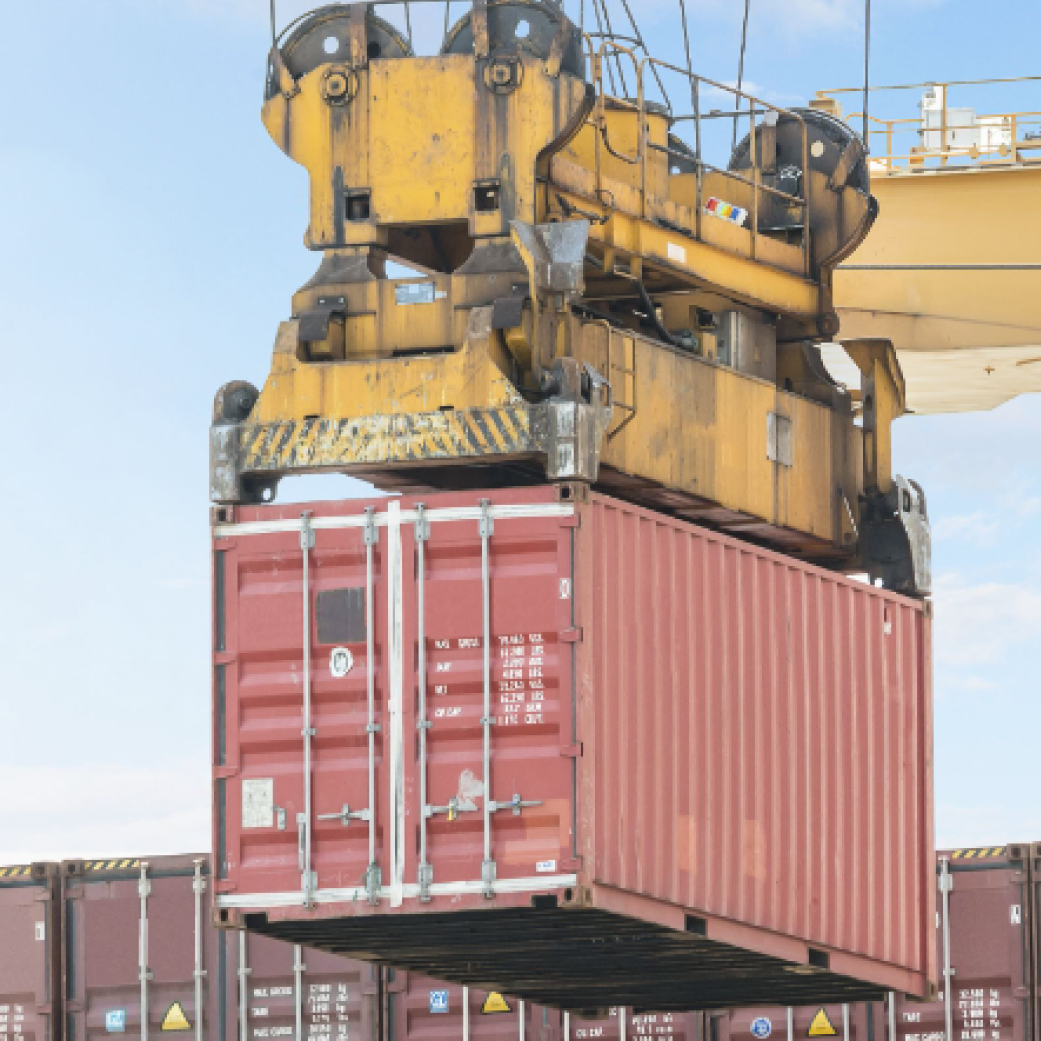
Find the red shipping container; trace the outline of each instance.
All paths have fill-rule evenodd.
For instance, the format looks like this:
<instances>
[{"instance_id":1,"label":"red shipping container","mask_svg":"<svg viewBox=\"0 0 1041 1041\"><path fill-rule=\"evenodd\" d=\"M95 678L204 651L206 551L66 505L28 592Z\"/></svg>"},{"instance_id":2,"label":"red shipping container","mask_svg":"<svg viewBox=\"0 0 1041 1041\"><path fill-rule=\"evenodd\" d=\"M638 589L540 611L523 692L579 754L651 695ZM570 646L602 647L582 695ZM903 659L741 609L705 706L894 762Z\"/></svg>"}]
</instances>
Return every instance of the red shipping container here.
<instances>
[{"instance_id":1,"label":"red shipping container","mask_svg":"<svg viewBox=\"0 0 1041 1041\"><path fill-rule=\"evenodd\" d=\"M940 992L936 1001L925 1003L896 998L896 1040L905 1041L1036 1041L1038 1025L1034 1022L1036 991L1030 946L1038 907L1031 898L1029 878L1030 847L1025 843L1005 846L947 851L938 854L938 909L934 939L938 953Z\"/></svg>"},{"instance_id":2,"label":"red shipping container","mask_svg":"<svg viewBox=\"0 0 1041 1041\"><path fill-rule=\"evenodd\" d=\"M807 1006L783 1008L772 1007L736 1010L710 1018L706 1041L837 1041L889 1041L887 1006L881 1002L851 1005L813 1004Z\"/></svg>"},{"instance_id":3,"label":"red shipping container","mask_svg":"<svg viewBox=\"0 0 1041 1041\"><path fill-rule=\"evenodd\" d=\"M56 865L41 863L32 865L0 867L0 1041L57 1041L61 1036L61 976L56 939L60 934L60 883Z\"/></svg>"},{"instance_id":4,"label":"red shipping container","mask_svg":"<svg viewBox=\"0 0 1041 1041\"><path fill-rule=\"evenodd\" d=\"M370 966L258 936L235 935L214 929L207 895L211 882L206 857L189 856L64 862L63 867L64 943L54 945L61 955L65 1009L63 1041L108 1041L121 1034L141 1040L181 1035L203 1041L343 1041L379 1037L374 1016L375 972Z\"/></svg>"},{"instance_id":5,"label":"red shipping container","mask_svg":"<svg viewBox=\"0 0 1041 1041\"><path fill-rule=\"evenodd\" d=\"M386 969L389 1012L387 1037L392 1041L705 1041L698 1034L701 1013L636 1013L631 1009L611 1008L592 1019L532 1004L501 993L477 990Z\"/></svg>"},{"instance_id":6,"label":"red shipping container","mask_svg":"<svg viewBox=\"0 0 1041 1041\"><path fill-rule=\"evenodd\" d=\"M215 527L215 828L218 912L223 923L477 987L495 987L550 1006L676 1009L877 998L889 988L925 995L934 972L929 606L578 487L563 486L217 511Z\"/></svg>"}]
</instances>

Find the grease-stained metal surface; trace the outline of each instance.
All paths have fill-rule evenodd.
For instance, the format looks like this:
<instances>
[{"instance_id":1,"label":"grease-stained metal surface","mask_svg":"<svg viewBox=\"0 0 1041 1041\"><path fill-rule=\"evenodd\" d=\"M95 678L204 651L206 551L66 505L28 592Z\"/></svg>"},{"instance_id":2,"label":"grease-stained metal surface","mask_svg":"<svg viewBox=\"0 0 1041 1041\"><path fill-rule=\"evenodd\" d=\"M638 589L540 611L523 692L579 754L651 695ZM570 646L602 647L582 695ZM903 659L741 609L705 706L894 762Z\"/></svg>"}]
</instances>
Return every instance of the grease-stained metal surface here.
<instances>
[{"instance_id":1,"label":"grease-stained metal surface","mask_svg":"<svg viewBox=\"0 0 1041 1041\"><path fill-rule=\"evenodd\" d=\"M272 48L262 119L275 144L309 173L311 207L306 244L325 255L317 273L294 297L292 317L280 330L269 377L240 429L222 413L212 435L211 495L220 503L269 501L281 476L320 470L354 473L390 490L579 479L815 561L875 572L864 550L873 518L860 516L863 495L891 478L880 463L894 414L865 394L863 429L878 432L868 445L855 421L852 399L820 366L791 359L838 332L830 292L830 271L867 233L875 213L862 146L844 124L813 110L785 110L651 57L632 54L620 39L587 37L550 0L475 0L434 57L421 57L364 3L336 5L302 16ZM700 130L685 144L683 128L700 127L700 87L731 96L750 137L717 167L703 154ZM647 101L648 74L664 92L663 76L679 76L678 108ZM635 97L612 97L611 62L633 64ZM756 351L739 351L729 330L741 325ZM388 260L412 267L415 278L388 278ZM466 467L480 467L490 476L466 478Z\"/></svg>"},{"instance_id":2,"label":"grease-stained metal surface","mask_svg":"<svg viewBox=\"0 0 1041 1041\"><path fill-rule=\"evenodd\" d=\"M934 972L930 611L925 605L568 484L558 492L546 487L225 510L214 529L220 583L217 602L216 711L225 739L218 756L215 841L224 852L217 904L226 921L296 942L561 1007L705 1008L775 1001L862 1000L892 988L925 995ZM364 641L302 644L301 620L332 589L360 589L373 611ZM300 725L304 692L309 689L315 758L305 771ZM298 855L309 848L314 880L302 886ZM308 790L313 794L314 829L306 827Z\"/></svg>"},{"instance_id":3,"label":"grease-stained metal surface","mask_svg":"<svg viewBox=\"0 0 1041 1041\"><path fill-rule=\"evenodd\" d=\"M526 456L537 450L531 428L532 408L526 404L493 409L472 409L395 415L389 414L342 420L320 419L245 426L241 432L244 470L286 473L292 470L334 466L349 467L492 456Z\"/></svg>"}]
</instances>

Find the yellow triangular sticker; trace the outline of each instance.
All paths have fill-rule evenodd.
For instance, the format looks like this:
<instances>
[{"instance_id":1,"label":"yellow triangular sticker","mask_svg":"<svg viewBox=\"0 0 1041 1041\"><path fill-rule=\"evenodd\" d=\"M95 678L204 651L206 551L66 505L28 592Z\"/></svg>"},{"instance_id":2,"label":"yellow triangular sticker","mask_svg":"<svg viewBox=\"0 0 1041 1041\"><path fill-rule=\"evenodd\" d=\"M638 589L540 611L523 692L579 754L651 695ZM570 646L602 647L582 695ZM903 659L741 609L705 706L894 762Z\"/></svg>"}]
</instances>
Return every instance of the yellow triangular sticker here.
<instances>
[{"instance_id":1,"label":"yellow triangular sticker","mask_svg":"<svg viewBox=\"0 0 1041 1041\"><path fill-rule=\"evenodd\" d=\"M161 1026L161 1031L190 1031L192 1026L187 1017L182 1005L179 1001L175 1001L169 1007L164 1016Z\"/></svg>"},{"instance_id":2,"label":"yellow triangular sticker","mask_svg":"<svg viewBox=\"0 0 1041 1041\"><path fill-rule=\"evenodd\" d=\"M514 1011L502 994L497 992L490 992L487 996L481 1010L482 1014L487 1014L508 1013Z\"/></svg>"},{"instance_id":3,"label":"yellow triangular sticker","mask_svg":"<svg viewBox=\"0 0 1041 1041\"><path fill-rule=\"evenodd\" d=\"M823 1007L818 1010L809 1027L808 1032L808 1037L813 1037L836 1036L836 1031L828 1017Z\"/></svg>"}]
</instances>

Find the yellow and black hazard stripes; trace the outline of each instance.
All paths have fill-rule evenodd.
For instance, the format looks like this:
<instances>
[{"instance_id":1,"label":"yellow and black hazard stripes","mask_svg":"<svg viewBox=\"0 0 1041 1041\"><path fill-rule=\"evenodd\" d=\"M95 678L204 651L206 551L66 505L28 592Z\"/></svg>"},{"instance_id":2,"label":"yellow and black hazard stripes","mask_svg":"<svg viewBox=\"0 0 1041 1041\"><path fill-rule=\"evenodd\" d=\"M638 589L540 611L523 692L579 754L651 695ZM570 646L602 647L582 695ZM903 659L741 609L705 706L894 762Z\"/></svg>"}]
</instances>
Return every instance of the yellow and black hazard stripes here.
<instances>
[{"instance_id":1,"label":"yellow and black hazard stripes","mask_svg":"<svg viewBox=\"0 0 1041 1041\"><path fill-rule=\"evenodd\" d=\"M17 879L27 878L31 877L31 866L14 866L12 867L0 867L0 880Z\"/></svg>"},{"instance_id":2,"label":"yellow and black hazard stripes","mask_svg":"<svg viewBox=\"0 0 1041 1041\"><path fill-rule=\"evenodd\" d=\"M287 472L328 467L359 467L494 457L531 455L536 450L531 407L521 404L496 408L440 411L405 415L382 415L351 419L314 419L244 426L241 431L241 472Z\"/></svg>"},{"instance_id":3,"label":"yellow and black hazard stripes","mask_svg":"<svg viewBox=\"0 0 1041 1041\"><path fill-rule=\"evenodd\" d=\"M980 859L1002 857L1006 855L1006 846L992 847L970 848L954 850L951 854L951 858L956 860L965 859Z\"/></svg>"},{"instance_id":4,"label":"yellow and black hazard stripes","mask_svg":"<svg viewBox=\"0 0 1041 1041\"><path fill-rule=\"evenodd\" d=\"M83 866L84 871L93 872L111 871L137 869L140 867L140 861L136 859L116 859L114 860L100 860L86 861Z\"/></svg>"}]
</instances>

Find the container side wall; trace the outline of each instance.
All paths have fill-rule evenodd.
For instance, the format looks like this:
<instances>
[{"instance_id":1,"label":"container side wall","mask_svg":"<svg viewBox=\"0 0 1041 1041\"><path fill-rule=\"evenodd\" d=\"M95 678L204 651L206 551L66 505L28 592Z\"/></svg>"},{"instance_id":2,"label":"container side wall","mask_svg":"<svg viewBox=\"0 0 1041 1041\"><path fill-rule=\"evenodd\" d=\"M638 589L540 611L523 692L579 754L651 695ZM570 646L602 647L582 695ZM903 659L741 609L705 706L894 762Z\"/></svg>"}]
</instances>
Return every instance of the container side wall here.
<instances>
[{"instance_id":1,"label":"container side wall","mask_svg":"<svg viewBox=\"0 0 1041 1041\"><path fill-rule=\"evenodd\" d=\"M922 862L931 863L931 741L926 658L928 618L919 604L626 504L595 495L583 519L586 548L577 582L583 596L583 724L594 753L586 758L592 807L582 807L595 827L587 842L595 883L677 904L694 913L753 926L828 950L849 952L913 971L923 987L929 964L923 928L932 911L933 890L923 891Z\"/></svg>"}]
</instances>

